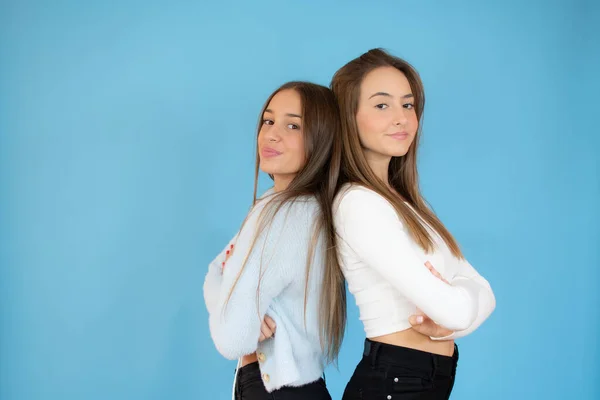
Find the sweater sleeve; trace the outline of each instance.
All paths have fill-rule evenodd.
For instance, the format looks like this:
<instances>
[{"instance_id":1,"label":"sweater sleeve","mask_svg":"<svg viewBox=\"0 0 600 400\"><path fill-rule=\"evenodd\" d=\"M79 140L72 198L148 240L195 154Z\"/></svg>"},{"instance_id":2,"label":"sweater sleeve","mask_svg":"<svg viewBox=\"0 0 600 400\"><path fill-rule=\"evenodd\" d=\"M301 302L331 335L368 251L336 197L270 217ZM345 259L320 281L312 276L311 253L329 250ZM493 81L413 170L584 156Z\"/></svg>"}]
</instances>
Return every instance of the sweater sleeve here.
<instances>
[{"instance_id":1,"label":"sweater sleeve","mask_svg":"<svg viewBox=\"0 0 600 400\"><path fill-rule=\"evenodd\" d=\"M234 251L224 267L220 283L215 280L217 294L213 309L209 316L209 324L211 335L217 349L225 358L234 359L257 351L261 324L270 304L306 267L306 254L310 242L312 215L307 211L306 202L297 200L282 206L274 216L270 224L265 225L263 230L257 231L265 201L255 206L238 236Z\"/></svg>"},{"instance_id":2,"label":"sweater sleeve","mask_svg":"<svg viewBox=\"0 0 600 400\"><path fill-rule=\"evenodd\" d=\"M222 251L209 265L207 274L204 281L203 290L205 302L209 314L213 314L216 310L219 292L221 285L223 264L225 261L227 255L227 251L231 251L231 244L235 245L238 234L236 234L232 240L230 240L226 247Z\"/></svg>"},{"instance_id":3,"label":"sweater sleeve","mask_svg":"<svg viewBox=\"0 0 600 400\"><path fill-rule=\"evenodd\" d=\"M349 190L344 194L335 213L334 220L337 233L359 257L433 320L451 330L466 330L473 322L478 314L478 304L479 288L477 284L466 279L451 285L446 284L431 274L413 249L414 245L410 236L391 204L377 193L365 188L357 187Z\"/></svg>"},{"instance_id":4,"label":"sweater sleeve","mask_svg":"<svg viewBox=\"0 0 600 400\"><path fill-rule=\"evenodd\" d=\"M475 298L478 304L477 307L477 313L473 322L465 329L456 331L452 334L444 337L430 337L434 340L453 340L468 335L477 329L491 314L494 311L496 304L495 296L488 281L479 274L467 260L453 258L455 264L453 268L456 272L449 282L454 286L459 286L465 284L471 285L477 294Z\"/></svg>"}]
</instances>

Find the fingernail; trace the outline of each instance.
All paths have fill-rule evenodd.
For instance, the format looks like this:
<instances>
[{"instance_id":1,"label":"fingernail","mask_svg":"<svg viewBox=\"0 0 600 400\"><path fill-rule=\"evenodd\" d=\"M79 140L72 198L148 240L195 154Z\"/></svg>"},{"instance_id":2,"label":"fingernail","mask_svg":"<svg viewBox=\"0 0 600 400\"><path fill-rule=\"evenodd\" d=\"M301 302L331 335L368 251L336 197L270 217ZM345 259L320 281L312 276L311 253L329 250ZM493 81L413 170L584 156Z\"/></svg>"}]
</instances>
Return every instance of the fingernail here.
<instances>
[{"instance_id":1,"label":"fingernail","mask_svg":"<svg viewBox=\"0 0 600 400\"><path fill-rule=\"evenodd\" d=\"M423 316L417 316L416 320L418 324L421 324L423 321Z\"/></svg>"},{"instance_id":2,"label":"fingernail","mask_svg":"<svg viewBox=\"0 0 600 400\"><path fill-rule=\"evenodd\" d=\"M229 255L230 254L230 250L227 250L226 253L226 255Z\"/></svg>"},{"instance_id":3,"label":"fingernail","mask_svg":"<svg viewBox=\"0 0 600 400\"><path fill-rule=\"evenodd\" d=\"M234 246L234 244L231 244L230 248L233 248Z\"/></svg>"},{"instance_id":4,"label":"fingernail","mask_svg":"<svg viewBox=\"0 0 600 400\"><path fill-rule=\"evenodd\" d=\"M222 267L226 266L225 265L225 262L222 262Z\"/></svg>"}]
</instances>

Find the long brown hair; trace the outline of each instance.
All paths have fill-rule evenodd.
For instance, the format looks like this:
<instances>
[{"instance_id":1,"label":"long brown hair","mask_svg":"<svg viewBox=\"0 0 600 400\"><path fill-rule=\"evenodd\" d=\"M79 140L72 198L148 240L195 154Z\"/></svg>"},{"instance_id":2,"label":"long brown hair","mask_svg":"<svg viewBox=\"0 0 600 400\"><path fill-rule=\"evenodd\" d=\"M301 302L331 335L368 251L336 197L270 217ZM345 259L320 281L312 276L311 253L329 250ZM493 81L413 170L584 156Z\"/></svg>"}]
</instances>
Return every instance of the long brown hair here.
<instances>
[{"instance_id":1,"label":"long brown hair","mask_svg":"<svg viewBox=\"0 0 600 400\"><path fill-rule=\"evenodd\" d=\"M434 245L433 239L421 221L419 216L439 234L456 257L462 258L462 253L456 241L428 205L420 192L417 167L417 157L425 99L422 81L414 67L404 60L389 54L382 49L372 49L349 62L336 72L331 83L331 87L338 102L341 116L343 152L340 179L340 184L351 182L367 187L385 198L392 204L401 220L405 223L412 237L427 252L432 252ZM392 157L388 169L389 184L394 190L390 189L387 184L377 177L366 160L360 140L356 119L362 81L368 73L380 67L394 67L405 75L410 85L414 98L414 104L419 126L416 136L406 155L399 157ZM408 202L410 206L403 202Z\"/></svg>"},{"instance_id":2,"label":"long brown hair","mask_svg":"<svg viewBox=\"0 0 600 400\"><path fill-rule=\"evenodd\" d=\"M261 129L264 112L275 95L284 90L294 90L300 95L302 106L302 121L306 162L285 190L273 194L261 214L259 226L250 251L247 255L242 270L259 234L269 225L275 215L284 204L293 202L305 196L314 196L319 204L320 213L317 218L311 244L307 251L304 311L306 316L309 273L319 236L324 235L326 247L323 260L317 260L325 263L320 301L319 320L321 345L327 362L336 360L343 339L346 323L346 296L345 281L338 262L335 230L333 226L332 203L337 190L341 158L341 131L339 113L332 91L327 87L307 82L292 81L280 86L266 101L259 116L257 136ZM257 145L256 156L254 194L253 204L257 203L257 193L260 159Z\"/></svg>"}]
</instances>

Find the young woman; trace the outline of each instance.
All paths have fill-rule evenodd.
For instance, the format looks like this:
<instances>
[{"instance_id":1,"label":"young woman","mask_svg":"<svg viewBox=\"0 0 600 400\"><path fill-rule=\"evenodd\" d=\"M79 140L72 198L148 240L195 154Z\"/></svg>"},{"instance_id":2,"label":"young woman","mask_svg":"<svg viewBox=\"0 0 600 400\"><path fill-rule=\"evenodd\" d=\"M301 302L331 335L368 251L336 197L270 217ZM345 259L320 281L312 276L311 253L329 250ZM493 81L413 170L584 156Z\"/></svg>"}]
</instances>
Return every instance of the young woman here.
<instances>
[{"instance_id":1,"label":"young woman","mask_svg":"<svg viewBox=\"0 0 600 400\"><path fill-rule=\"evenodd\" d=\"M408 63L379 49L374 49L351 61L335 73L331 85L340 109L342 126L343 156L340 177L342 186L334 202L334 225L339 236L338 243L342 270L358 306L367 337L362 358L345 390L343 399L448 399L453 386L458 354L454 339L472 333L495 309L495 299L489 284L464 258L456 241L425 202L419 190L416 158L420 133L419 128L424 105L424 93L419 75Z\"/></svg>"},{"instance_id":2,"label":"young woman","mask_svg":"<svg viewBox=\"0 0 600 400\"><path fill-rule=\"evenodd\" d=\"M331 398L321 377L326 363L337 357L345 326L345 284L335 251L336 243L332 218L332 204L337 183L341 156L339 116L332 92L324 86L303 82L291 82L282 86L269 97L261 113L258 131L254 203L239 232L210 265L204 285L205 300L208 309L211 336L219 352L228 359L241 359L234 384L234 394L236 399L291 399L310 398L315 400ZM274 187L258 200L256 194L259 168L273 179Z\"/></svg>"}]
</instances>

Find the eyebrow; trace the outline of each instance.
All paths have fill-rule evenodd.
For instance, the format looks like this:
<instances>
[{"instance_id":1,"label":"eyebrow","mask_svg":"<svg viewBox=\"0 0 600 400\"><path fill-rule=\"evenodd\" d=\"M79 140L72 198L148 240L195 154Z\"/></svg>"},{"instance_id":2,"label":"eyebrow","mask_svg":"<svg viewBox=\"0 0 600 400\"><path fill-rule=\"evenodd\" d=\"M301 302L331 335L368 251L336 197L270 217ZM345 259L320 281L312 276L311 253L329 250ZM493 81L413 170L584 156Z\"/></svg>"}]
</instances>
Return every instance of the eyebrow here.
<instances>
[{"instance_id":1,"label":"eyebrow","mask_svg":"<svg viewBox=\"0 0 600 400\"><path fill-rule=\"evenodd\" d=\"M289 117L293 117L297 118L302 119L302 116L300 115L289 113L284 114ZM266 112L271 113L273 113L273 111L269 109L266 109L265 112L266 114Z\"/></svg>"},{"instance_id":2,"label":"eyebrow","mask_svg":"<svg viewBox=\"0 0 600 400\"><path fill-rule=\"evenodd\" d=\"M377 92L369 97L369 99L370 99L377 96L394 97L388 93L384 92ZM401 97L401 98L405 99L414 97L413 94L407 94Z\"/></svg>"}]
</instances>

